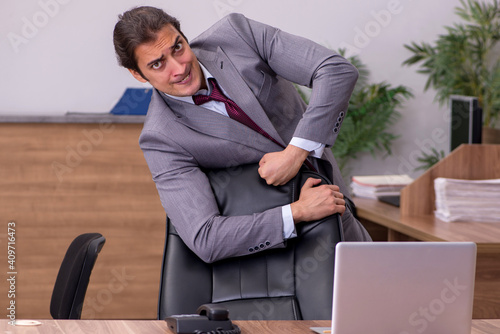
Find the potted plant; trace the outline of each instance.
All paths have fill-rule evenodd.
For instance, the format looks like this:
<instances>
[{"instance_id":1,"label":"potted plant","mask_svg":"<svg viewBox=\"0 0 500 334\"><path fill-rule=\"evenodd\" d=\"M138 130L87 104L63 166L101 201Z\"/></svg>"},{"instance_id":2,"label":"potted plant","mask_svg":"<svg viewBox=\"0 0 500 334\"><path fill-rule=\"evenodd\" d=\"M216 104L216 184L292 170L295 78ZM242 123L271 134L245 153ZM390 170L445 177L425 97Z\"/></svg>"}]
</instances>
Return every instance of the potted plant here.
<instances>
[{"instance_id":1,"label":"potted plant","mask_svg":"<svg viewBox=\"0 0 500 334\"><path fill-rule=\"evenodd\" d=\"M377 151L386 154L391 154L391 145L398 136L390 132L390 128L401 114L396 110L405 99L413 96L407 87L403 86L392 87L389 83L383 82L374 84L368 82L369 72L366 67L357 56L346 57L358 70L359 77L350 100L348 109L340 131L332 150L345 180L349 180L347 166L349 161L356 158L360 152L370 152L373 156ZM308 96L299 88L298 89L306 103L308 103ZM345 56L345 50L339 50L340 55Z\"/></svg>"},{"instance_id":2,"label":"potted plant","mask_svg":"<svg viewBox=\"0 0 500 334\"><path fill-rule=\"evenodd\" d=\"M448 101L450 95L462 95L478 97L478 102L483 111L483 142L500 143L500 130L495 129L495 124L499 117L500 111L500 49L495 49L500 39L500 13L499 0L494 0L487 2L481 2L473 0L461 1L461 7L456 7L456 14L465 21L446 28L446 34L439 35L435 45L423 42L419 44L413 42L405 47L414 54L405 61L403 65L413 65L419 63L420 67L418 72L428 75L425 91L431 87L436 90L436 99L442 104Z\"/></svg>"}]
</instances>

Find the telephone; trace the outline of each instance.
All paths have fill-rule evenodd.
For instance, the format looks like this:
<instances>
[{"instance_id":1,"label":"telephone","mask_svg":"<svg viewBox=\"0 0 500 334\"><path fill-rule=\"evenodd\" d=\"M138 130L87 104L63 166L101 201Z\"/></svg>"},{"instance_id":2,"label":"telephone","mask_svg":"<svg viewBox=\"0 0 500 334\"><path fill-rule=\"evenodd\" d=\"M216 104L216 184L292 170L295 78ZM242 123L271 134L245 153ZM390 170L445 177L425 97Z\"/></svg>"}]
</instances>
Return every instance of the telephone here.
<instances>
[{"instance_id":1,"label":"telephone","mask_svg":"<svg viewBox=\"0 0 500 334\"><path fill-rule=\"evenodd\" d=\"M228 310L222 307L211 304L203 304L197 310L197 314L173 315L165 319L169 328L174 332L178 334L240 334L241 332L238 326L232 324L228 317L229 313Z\"/></svg>"}]
</instances>

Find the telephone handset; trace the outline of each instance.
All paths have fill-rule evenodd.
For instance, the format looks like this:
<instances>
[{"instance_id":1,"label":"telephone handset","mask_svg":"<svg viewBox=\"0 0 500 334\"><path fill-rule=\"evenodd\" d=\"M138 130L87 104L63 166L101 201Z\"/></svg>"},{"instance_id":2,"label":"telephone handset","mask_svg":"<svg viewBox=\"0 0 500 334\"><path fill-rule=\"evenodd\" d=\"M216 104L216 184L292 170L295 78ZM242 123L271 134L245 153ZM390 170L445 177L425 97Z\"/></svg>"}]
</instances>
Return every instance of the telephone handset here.
<instances>
[{"instance_id":1,"label":"telephone handset","mask_svg":"<svg viewBox=\"0 0 500 334\"><path fill-rule=\"evenodd\" d=\"M232 324L228 317L229 313L228 310L220 306L204 304L199 307L197 311L198 314L173 315L165 319L169 328L174 332L178 334L240 334L240 330L238 326Z\"/></svg>"}]
</instances>

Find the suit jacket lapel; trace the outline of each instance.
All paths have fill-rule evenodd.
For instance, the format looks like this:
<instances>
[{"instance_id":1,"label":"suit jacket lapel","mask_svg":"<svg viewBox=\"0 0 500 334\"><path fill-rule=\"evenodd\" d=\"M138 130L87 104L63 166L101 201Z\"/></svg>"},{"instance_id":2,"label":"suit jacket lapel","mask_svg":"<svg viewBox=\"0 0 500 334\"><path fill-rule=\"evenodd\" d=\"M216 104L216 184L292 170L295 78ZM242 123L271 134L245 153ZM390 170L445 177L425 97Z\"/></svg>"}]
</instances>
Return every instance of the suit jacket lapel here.
<instances>
[{"instance_id":1,"label":"suit jacket lapel","mask_svg":"<svg viewBox=\"0 0 500 334\"><path fill-rule=\"evenodd\" d=\"M266 113L253 93L232 63L220 47L218 47L217 52L213 52L205 50L196 50L198 59L216 79L219 84L228 94L235 103L259 126L272 137L283 145L286 146L283 140L274 127L268 117Z\"/></svg>"},{"instance_id":2,"label":"suit jacket lapel","mask_svg":"<svg viewBox=\"0 0 500 334\"><path fill-rule=\"evenodd\" d=\"M176 115L175 120L196 131L215 137L220 138L249 146L264 152L279 150L279 146L248 127L230 118L196 105L173 99L161 94L161 97L167 105L170 110Z\"/></svg>"}]
</instances>

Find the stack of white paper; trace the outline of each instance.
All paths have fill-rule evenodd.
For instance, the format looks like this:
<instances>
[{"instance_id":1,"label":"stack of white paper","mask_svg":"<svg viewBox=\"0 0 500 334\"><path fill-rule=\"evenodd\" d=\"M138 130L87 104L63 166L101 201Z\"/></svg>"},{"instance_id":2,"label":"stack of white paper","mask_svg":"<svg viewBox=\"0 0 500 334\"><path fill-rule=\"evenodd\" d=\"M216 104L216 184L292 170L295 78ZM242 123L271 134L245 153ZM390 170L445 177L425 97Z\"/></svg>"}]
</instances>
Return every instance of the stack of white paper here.
<instances>
[{"instance_id":1,"label":"stack of white paper","mask_svg":"<svg viewBox=\"0 0 500 334\"><path fill-rule=\"evenodd\" d=\"M369 198L376 198L382 196L399 196L402 188L411 183L413 179L404 173L403 175L383 175L361 176L353 176L351 186L354 196Z\"/></svg>"},{"instance_id":2,"label":"stack of white paper","mask_svg":"<svg viewBox=\"0 0 500 334\"><path fill-rule=\"evenodd\" d=\"M436 209L435 214L437 218L448 222L455 221L500 222L500 179L480 180L469 180L442 178L435 178L434 184L436 199Z\"/></svg>"}]
</instances>

